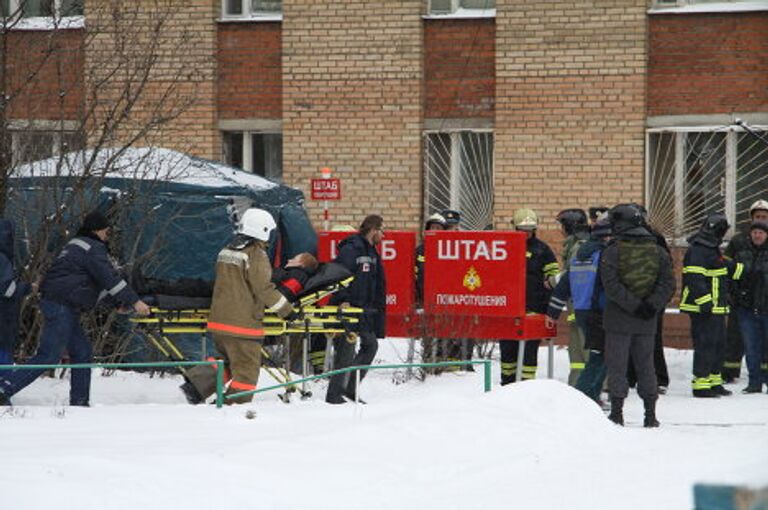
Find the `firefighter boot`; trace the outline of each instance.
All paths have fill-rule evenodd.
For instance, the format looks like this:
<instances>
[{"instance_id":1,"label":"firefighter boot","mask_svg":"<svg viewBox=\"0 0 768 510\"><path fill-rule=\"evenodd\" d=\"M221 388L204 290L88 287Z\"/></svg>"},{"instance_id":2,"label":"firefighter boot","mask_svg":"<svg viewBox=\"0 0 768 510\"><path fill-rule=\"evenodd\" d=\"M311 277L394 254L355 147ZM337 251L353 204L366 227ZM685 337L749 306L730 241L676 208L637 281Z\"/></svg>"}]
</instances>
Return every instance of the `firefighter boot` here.
<instances>
[{"instance_id":1,"label":"firefighter boot","mask_svg":"<svg viewBox=\"0 0 768 510\"><path fill-rule=\"evenodd\" d=\"M624 426L623 411L623 407L624 399L619 397L611 397L611 410L608 416L608 419L618 425Z\"/></svg>"},{"instance_id":2,"label":"firefighter boot","mask_svg":"<svg viewBox=\"0 0 768 510\"><path fill-rule=\"evenodd\" d=\"M655 428L660 426L660 422L657 420L655 412L656 404L656 399L644 399L644 405L645 413L643 426L646 428Z\"/></svg>"}]
</instances>

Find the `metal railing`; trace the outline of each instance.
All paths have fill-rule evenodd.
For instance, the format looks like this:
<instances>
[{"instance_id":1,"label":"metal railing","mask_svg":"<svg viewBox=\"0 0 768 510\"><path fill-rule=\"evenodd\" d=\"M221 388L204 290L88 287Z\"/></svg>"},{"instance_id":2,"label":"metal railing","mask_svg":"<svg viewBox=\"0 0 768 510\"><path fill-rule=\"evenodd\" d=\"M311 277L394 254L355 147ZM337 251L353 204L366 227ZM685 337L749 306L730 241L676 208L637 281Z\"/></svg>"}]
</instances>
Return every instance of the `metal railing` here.
<instances>
[{"instance_id":1,"label":"metal railing","mask_svg":"<svg viewBox=\"0 0 768 510\"><path fill-rule=\"evenodd\" d=\"M302 378L264 388L239 392L226 395L225 399L235 398L292 386L305 382L326 378L336 375L356 371L358 379L356 387L359 387L359 371L362 370L368 371L372 370L422 367L431 368L481 364L484 365L484 392L490 392L492 387L491 378L491 360L478 360L476 361L454 361L430 363L394 364L353 366L326 372L322 374Z\"/></svg>"},{"instance_id":2,"label":"metal railing","mask_svg":"<svg viewBox=\"0 0 768 510\"><path fill-rule=\"evenodd\" d=\"M421 368L433 368L482 364L484 368L484 392L490 392L492 387L491 378L491 360L461 361L455 361L427 363L373 365L353 366L327 372L321 374L293 380L264 388L245 391L224 395L224 360L211 360L209 361L140 362L130 363L92 363L70 364L38 364L16 365L0 365L0 370L15 370L34 369L45 370L61 368L76 369L89 368L112 368L116 369L125 368L183 367L185 366L216 365L216 407L221 408L225 400L274 390L286 387L291 387L301 383L330 377L355 371L359 381L359 371L423 367Z\"/></svg>"},{"instance_id":3,"label":"metal railing","mask_svg":"<svg viewBox=\"0 0 768 510\"><path fill-rule=\"evenodd\" d=\"M138 362L132 363L91 363L69 364L36 364L14 365L0 365L0 371L5 370L13 370L36 369L45 370L61 368L77 369L88 368L142 368L165 367L184 367L182 366L216 365L216 407L221 408L224 401L224 360L211 360L209 361Z\"/></svg>"}]
</instances>

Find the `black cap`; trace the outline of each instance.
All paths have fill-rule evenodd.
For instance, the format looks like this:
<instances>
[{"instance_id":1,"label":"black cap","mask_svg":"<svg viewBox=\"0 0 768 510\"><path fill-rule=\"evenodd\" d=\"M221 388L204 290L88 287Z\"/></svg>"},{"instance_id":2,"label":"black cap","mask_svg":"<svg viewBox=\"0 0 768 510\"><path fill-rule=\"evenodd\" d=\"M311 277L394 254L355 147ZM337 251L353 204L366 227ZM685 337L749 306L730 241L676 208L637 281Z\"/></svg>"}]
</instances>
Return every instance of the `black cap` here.
<instances>
[{"instance_id":1,"label":"black cap","mask_svg":"<svg viewBox=\"0 0 768 510\"><path fill-rule=\"evenodd\" d=\"M752 222L750 226L750 230L760 229L768 233L768 223L756 221Z\"/></svg>"},{"instance_id":2,"label":"black cap","mask_svg":"<svg viewBox=\"0 0 768 510\"><path fill-rule=\"evenodd\" d=\"M446 224L450 225L454 225L460 223L460 212L453 210L445 210L440 213L445 219Z\"/></svg>"},{"instance_id":3,"label":"black cap","mask_svg":"<svg viewBox=\"0 0 768 510\"><path fill-rule=\"evenodd\" d=\"M100 212L97 210L91 212L85 217L80 231L85 232L92 232L102 230L110 227L110 224L107 218Z\"/></svg>"}]
</instances>

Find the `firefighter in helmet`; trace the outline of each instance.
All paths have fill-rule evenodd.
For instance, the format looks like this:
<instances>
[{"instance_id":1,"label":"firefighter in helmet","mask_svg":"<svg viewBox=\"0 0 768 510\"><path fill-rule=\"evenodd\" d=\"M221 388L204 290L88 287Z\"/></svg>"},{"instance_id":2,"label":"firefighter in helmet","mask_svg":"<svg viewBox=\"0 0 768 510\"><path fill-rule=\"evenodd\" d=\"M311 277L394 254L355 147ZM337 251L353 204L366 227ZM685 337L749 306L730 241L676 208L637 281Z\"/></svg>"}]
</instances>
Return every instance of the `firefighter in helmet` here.
<instances>
[{"instance_id":1,"label":"firefighter in helmet","mask_svg":"<svg viewBox=\"0 0 768 510\"><path fill-rule=\"evenodd\" d=\"M559 272L559 267L555 256L551 248L535 236L539 221L537 214L531 209L523 208L515 211L513 216L512 225L516 230L527 233L526 250L526 308L528 312L545 313L555 278ZM506 385L516 380L517 362L519 347L518 341L504 340L499 342L501 353L501 384ZM534 379L536 375L538 350L541 340L530 340L525 342L523 357L522 380Z\"/></svg>"}]
</instances>

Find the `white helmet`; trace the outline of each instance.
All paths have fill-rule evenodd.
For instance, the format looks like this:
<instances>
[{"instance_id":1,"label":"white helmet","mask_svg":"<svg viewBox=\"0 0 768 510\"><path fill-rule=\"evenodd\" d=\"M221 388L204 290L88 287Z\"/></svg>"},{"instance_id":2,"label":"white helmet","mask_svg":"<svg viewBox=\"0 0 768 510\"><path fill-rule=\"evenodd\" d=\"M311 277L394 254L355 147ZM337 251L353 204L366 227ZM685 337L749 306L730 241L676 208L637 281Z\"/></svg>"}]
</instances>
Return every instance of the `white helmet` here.
<instances>
[{"instance_id":1,"label":"white helmet","mask_svg":"<svg viewBox=\"0 0 768 510\"><path fill-rule=\"evenodd\" d=\"M768 201L764 200L760 199L762 200L758 200L752 204L749 211L751 216L755 211L759 210L763 210L768 211Z\"/></svg>"},{"instance_id":2,"label":"white helmet","mask_svg":"<svg viewBox=\"0 0 768 510\"><path fill-rule=\"evenodd\" d=\"M276 228L276 224L271 214L264 210L256 208L252 208L245 211L238 227L238 233L263 241L268 241L272 230Z\"/></svg>"}]
</instances>

